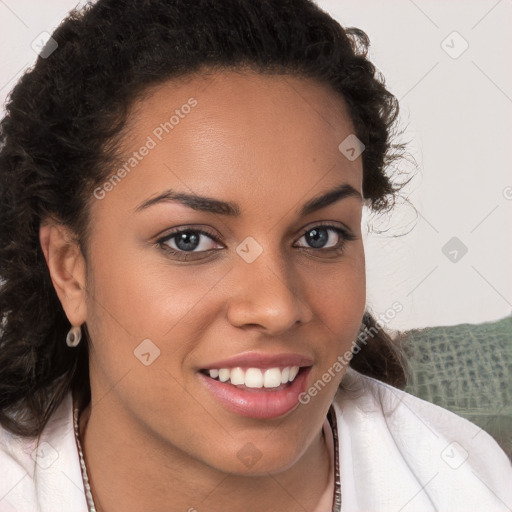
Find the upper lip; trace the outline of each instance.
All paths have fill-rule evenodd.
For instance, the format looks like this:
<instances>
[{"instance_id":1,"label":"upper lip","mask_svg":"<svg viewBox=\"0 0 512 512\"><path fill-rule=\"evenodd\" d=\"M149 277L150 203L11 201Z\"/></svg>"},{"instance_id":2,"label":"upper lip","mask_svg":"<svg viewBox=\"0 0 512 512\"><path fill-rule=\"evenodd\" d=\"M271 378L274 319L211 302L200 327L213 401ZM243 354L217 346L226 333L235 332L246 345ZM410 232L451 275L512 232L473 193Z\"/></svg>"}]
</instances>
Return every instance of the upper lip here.
<instances>
[{"instance_id":1,"label":"upper lip","mask_svg":"<svg viewBox=\"0 0 512 512\"><path fill-rule=\"evenodd\" d=\"M309 357L304 355L292 353L269 354L252 352L251 353L241 354L203 366L202 369L208 370L212 369L233 368L237 367L270 368L282 367L281 368L294 366L305 367L313 365L313 360Z\"/></svg>"}]
</instances>

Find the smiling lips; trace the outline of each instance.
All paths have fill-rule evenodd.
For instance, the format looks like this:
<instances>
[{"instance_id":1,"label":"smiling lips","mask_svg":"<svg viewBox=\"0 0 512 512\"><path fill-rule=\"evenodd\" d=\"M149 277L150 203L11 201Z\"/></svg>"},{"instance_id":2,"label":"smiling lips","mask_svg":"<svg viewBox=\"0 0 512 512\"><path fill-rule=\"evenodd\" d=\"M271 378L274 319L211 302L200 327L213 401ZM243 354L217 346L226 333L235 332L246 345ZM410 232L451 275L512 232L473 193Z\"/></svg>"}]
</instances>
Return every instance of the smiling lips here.
<instances>
[{"instance_id":1,"label":"smiling lips","mask_svg":"<svg viewBox=\"0 0 512 512\"><path fill-rule=\"evenodd\" d=\"M243 416L261 419L268 419L278 417L292 411L299 403L299 396L305 389L306 380L312 365L312 359L294 354L288 354L273 356L252 353L216 363L208 368L203 369L198 373L205 386L220 403L229 410Z\"/></svg>"}]
</instances>

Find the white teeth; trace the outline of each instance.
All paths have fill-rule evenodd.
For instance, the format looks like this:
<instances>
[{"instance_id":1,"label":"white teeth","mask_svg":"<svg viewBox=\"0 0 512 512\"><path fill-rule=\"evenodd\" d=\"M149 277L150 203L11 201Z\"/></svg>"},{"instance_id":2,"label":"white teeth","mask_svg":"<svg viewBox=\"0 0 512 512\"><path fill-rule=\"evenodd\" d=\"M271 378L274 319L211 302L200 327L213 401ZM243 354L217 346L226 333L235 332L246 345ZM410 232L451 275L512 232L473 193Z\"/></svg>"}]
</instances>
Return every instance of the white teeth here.
<instances>
[{"instance_id":1,"label":"white teeth","mask_svg":"<svg viewBox=\"0 0 512 512\"><path fill-rule=\"evenodd\" d=\"M233 368L230 373L230 378L231 384L236 385L242 385L245 383L243 370L241 368L237 367L238 368Z\"/></svg>"},{"instance_id":2,"label":"white teeth","mask_svg":"<svg viewBox=\"0 0 512 512\"><path fill-rule=\"evenodd\" d=\"M281 385L281 370L278 368L273 368L265 371L263 379L263 384L265 388L275 388Z\"/></svg>"},{"instance_id":3,"label":"white teeth","mask_svg":"<svg viewBox=\"0 0 512 512\"><path fill-rule=\"evenodd\" d=\"M225 368L217 369L211 369L208 371L211 378L224 382L230 381L231 385L244 385L250 388L276 388L283 384L294 381L300 369L299 365L290 367L280 368L277 367L269 369L249 368L245 371L239 367L229 369Z\"/></svg>"},{"instance_id":4,"label":"white teeth","mask_svg":"<svg viewBox=\"0 0 512 512\"><path fill-rule=\"evenodd\" d=\"M299 367L298 366L294 366L290 368L289 380L290 382L294 380L297 375L299 371Z\"/></svg>"},{"instance_id":5,"label":"white teeth","mask_svg":"<svg viewBox=\"0 0 512 512\"><path fill-rule=\"evenodd\" d=\"M257 368L249 368L245 373L245 385L250 388L259 388L263 387L263 375L261 370Z\"/></svg>"},{"instance_id":6,"label":"white teeth","mask_svg":"<svg viewBox=\"0 0 512 512\"><path fill-rule=\"evenodd\" d=\"M225 382L229 380L230 376L230 370L228 369L220 369L219 372L219 379L221 382Z\"/></svg>"}]
</instances>

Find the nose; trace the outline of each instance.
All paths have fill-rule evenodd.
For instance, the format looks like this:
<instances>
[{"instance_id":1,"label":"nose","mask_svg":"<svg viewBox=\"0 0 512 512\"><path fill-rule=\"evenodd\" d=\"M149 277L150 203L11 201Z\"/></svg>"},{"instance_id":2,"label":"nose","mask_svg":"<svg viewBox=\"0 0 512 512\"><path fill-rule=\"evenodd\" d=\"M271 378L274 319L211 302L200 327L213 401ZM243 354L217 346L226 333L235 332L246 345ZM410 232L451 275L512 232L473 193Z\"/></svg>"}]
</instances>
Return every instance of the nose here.
<instances>
[{"instance_id":1,"label":"nose","mask_svg":"<svg viewBox=\"0 0 512 512\"><path fill-rule=\"evenodd\" d=\"M228 319L233 326L242 328L256 326L269 335L278 335L296 326L310 322L313 317L313 312L304 295L304 291L299 278L289 263L287 263L278 251L272 252L266 249L252 264L242 260L237 261L232 277L236 279L235 290L231 295L227 311Z\"/></svg>"}]
</instances>

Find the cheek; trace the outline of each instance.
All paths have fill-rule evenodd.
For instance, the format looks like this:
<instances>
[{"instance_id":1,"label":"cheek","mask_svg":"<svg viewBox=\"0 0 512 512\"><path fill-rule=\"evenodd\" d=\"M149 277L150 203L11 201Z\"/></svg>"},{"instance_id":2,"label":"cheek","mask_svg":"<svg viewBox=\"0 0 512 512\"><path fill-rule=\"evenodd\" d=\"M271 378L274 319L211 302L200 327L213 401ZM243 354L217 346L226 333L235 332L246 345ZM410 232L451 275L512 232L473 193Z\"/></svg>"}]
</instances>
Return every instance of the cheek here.
<instances>
[{"instance_id":1,"label":"cheek","mask_svg":"<svg viewBox=\"0 0 512 512\"><path fill-rule=\"evenodd\" d=\"M179 411L184 420L200 411L190 408L190 396L183 391L184 376L183 372L184 362L203 335L205 318L201 314L201 300L218 280L205 275L204 279L182 268L173 268L161 261L152 264L133 250L107 255L98 252L91 268L91 289L87 323L94 345L91 355L91 386L95 387L97 396L102 396L110 389L109 398L123 402L125 409L134 411L141 417L147 417L149 423L158 425L170 410ZM171 433L178 428L171 422L164 427Z\"/></svg>"},{"instance_id":2,"label":"cheek","mask_svg":"<svg viewBox=\"0 0 512 512\"><path fill-rule=\"evenodd\" d=\"M138 338L152 336L159 338L163 336L180 321L187 321L186 317L197 305L218 279L218 274L205 272L198 266L188 266L168 263L164 256L158 254L156 248L148 248L140 251L132 246L124 249L120 246L117 250L108 254L97 251L95 260L91 266L94 270L93 283L94 300L93 307L104 307L114 320L131 335Z\"/></svg>"},{"instance_id":3,"label":"cheek","mask_svg":"<svg viewBox=\"0 0 512 512\"><path fill-rule=\"evenodd\" d=\"M311 396L306 397L311 401L311 406L323 411L327 409L349 364L353 348L358 335L366 304L366 286L364 256L362 243L355 257L345 260L338 265L332 265L330 270L324 269L316 274L315 279L311 278L309 288L314 295L309 299L315 308L315 313L318 318L314 328L318 332L324 332L324 342L318 350L318 359L319 363L312 377L311 383L321 382L318 388L312 389ZM325 385L325 391L319 392ZM312 286L312 282L316 282L316 286Z\"/></svg>"},{"instance_id":4,"label":"cheek","mask_svg":"<svg viewBox=\"0 0 512 512\"><path fill-rule=\"evenodd\" d=\"M307 284L309 300L315 308L315 312L326 326L330 329L331 335L336 335L340 341L344 341L357 333L365 310L366 302L366 278L363 245L354 249L350 257L336 265L326 265L317 269L305 277Z\"/></svg>"},{"instance_id":5,"label":"cheek","mask_svg":"<svg viewBox=\"0 0 512 512\"><path fill-rule=\"evenodd\" d=\"M175 384L186 379L183 370L201 347L199 341L208 338L208 331L215 322L219 313L218 288L222 286L222 277L229 270L197 265L190 266L171 264L164 257L145 251L136 252L133 247L124 251L120 250L107 256L103 253L97 253L92 267L95 273L91 277L91 299L88 305L88 326L95 345L95 366L107 381L114 382L131 370L130 380L144 370L151 370L140 375L142 385L164 387L167 395ZM142 365L146 362L139 357L149 351L151 364L148 368ZM176 380L172 379L166 372L170 372Z\"/></svg>"},{"instance_id":6,"label":"cheek","mask_svg":"<svg viewBox=\"0 0 512 512\"><path fill-rule=\"evenodd\" d=\"M317 317L313 330L319 333L324 332L323 342L318 348L317 354L318 362L311 375L309 386L300 400L314 418L324 418L350 362L354 345L358 335L366 304L366 285L364 261L364 254L360 251L361 258L348 260L330 270L327 275L316 276L316 282L318 286L309 288L315 291L315 295L310 300L315 306L315 313Z\"/></svg>"}]
</instances>

